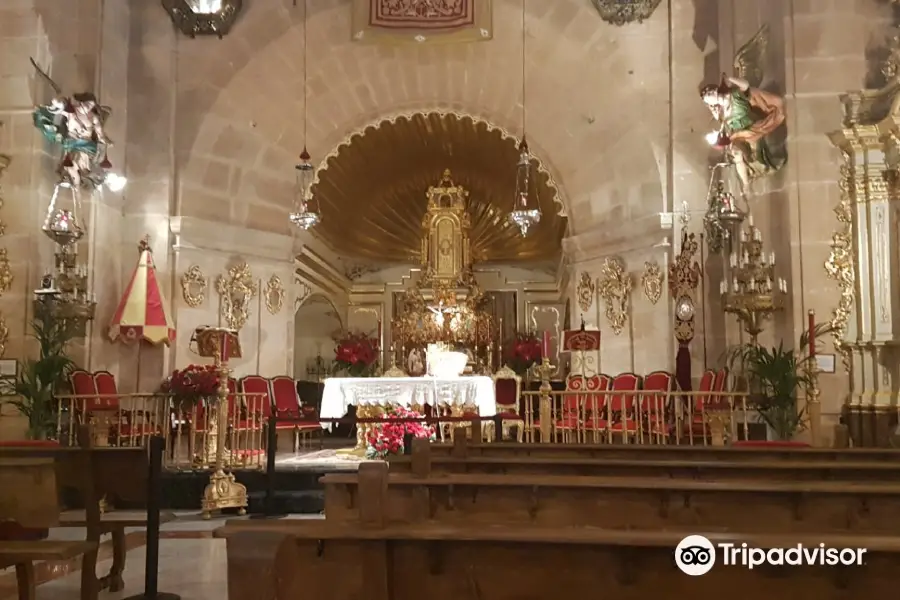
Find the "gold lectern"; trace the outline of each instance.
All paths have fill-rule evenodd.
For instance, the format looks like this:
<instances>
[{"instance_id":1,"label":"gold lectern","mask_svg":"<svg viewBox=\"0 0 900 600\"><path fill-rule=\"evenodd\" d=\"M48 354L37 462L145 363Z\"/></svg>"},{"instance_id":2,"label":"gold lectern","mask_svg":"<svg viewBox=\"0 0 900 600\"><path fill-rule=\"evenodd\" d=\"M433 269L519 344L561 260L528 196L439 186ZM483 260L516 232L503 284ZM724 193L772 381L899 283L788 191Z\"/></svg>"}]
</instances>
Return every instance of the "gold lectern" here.
<instances>
[{"instance_id":1,"label":"gold lectern","mask_svg":"<svg viewBox=\"0 0 900 600\"><path fill-rule=\"evenodd\" d=\"M231 371L227 365L229 359L242 357L237 330L218 327L201 327L196 329L191 340L195 346L194 350L200 357L213 358L219 377L217 400L214 406L209 406L209 429L215 437L215 466L202 498L202 517L209 520L213 511L229 508L238 508L241 515L246 514L247 500L247 491L245 486L237 482L233 474L225 472L228 404L228 379Z\"/></svg>"}]
</instances>

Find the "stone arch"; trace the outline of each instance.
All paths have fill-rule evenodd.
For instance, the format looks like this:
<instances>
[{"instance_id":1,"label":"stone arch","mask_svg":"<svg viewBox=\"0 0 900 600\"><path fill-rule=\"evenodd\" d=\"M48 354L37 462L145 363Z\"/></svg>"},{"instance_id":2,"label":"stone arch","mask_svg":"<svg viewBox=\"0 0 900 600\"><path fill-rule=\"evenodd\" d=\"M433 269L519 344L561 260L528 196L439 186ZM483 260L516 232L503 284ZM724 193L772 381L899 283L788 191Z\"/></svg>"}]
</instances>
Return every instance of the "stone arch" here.
<instances>
[{"instance_id":1,"label":"stone arch","mask_svg":"<svg viewBox=\"0 0 900 600\"><path fill-rule=\"evenodd\" d=\"M509 131L521 131L521 67L520 2L511 0L496 0L494 9L495 37L486 43L388 47L351 42L349 2L310 3L309 127L303 136L303 87L299 56L303 46L301 18L278 0L259 0L229 37L229 57L223 57L223 46L204 39L180 48L180 59L191 67L179 70L179 111L185 127L179 127L183 214L233 222L268 230L288 231L285 215L291 204L292 165L305 142L316 160L355 131L383 116L412 111L446 110L463 112ZM603 23L589 3L576 0L528 3L527 136L567 199L572 235L592 227L613 197L648 196L648 168L656 164L649 142L632 138L629 126L639 122L650 131L667 131L668 78L660 77L667 51L647 42L666 36L667 16L663 9L639 27L619 28ZM653 195L662 194L658 169Z\"/></svg>"}]
</instances>

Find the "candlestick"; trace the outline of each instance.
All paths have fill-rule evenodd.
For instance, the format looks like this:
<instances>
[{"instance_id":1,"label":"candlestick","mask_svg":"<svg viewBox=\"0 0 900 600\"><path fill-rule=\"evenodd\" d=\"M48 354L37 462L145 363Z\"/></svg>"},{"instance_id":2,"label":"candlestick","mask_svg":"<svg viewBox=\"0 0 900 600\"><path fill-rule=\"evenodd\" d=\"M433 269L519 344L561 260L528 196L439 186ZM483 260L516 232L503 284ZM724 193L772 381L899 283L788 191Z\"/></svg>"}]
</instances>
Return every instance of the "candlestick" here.
<instances>
[{"instance_id":1,"label":"candlestick","mask_svg":"<svg viewBox=\"0 0 900 600\"><path fill-rule=\"evenodd\" d=\"M816 341L815 318L815 314L814 310L808 310L808 326L809 348L809 354L810 358L814 358L816 354Z\"/></svg>"},{"instance_id":2,"label":"candlestick","mask_svg":"<svg viewBox=\"0 0 900 600\"><path fill-rule=\"evenodd\" d=\"M544 330L542 340L542 356L546 358L550 358L550 333Z\"/></svg>"}]
</instances>

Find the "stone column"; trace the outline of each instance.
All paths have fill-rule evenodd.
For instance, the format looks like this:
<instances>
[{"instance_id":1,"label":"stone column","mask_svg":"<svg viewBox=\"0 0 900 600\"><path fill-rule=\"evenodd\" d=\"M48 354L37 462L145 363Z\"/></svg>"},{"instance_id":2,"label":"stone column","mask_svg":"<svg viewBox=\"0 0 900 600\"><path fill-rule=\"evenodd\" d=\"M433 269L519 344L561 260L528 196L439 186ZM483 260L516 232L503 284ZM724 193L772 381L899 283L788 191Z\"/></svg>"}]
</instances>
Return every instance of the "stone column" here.
<instances>
[{"instance_id":1,"label":"stone column","mask_svg":"<svg viewBox=\"0 0 900 600\"><path fill-rule=\"evenodd\" d=\"M841 150L844 158L840 179L841 199L835 210L839 225L833 236L831 256L826 264L830 276L839 283L841 298L833 319L843 359L852 374L848 416L851 437L855 445L888 446L896 420L898 371L897 346L900 339L900 272L898 235L893 225L900 202L900 148L898 144L900 113L897 93L900 89L900 78L895 77L883 89L857 91L843 95L844 121L841 129L829 134L832 143Z\"/></svg>"}]
</instances>

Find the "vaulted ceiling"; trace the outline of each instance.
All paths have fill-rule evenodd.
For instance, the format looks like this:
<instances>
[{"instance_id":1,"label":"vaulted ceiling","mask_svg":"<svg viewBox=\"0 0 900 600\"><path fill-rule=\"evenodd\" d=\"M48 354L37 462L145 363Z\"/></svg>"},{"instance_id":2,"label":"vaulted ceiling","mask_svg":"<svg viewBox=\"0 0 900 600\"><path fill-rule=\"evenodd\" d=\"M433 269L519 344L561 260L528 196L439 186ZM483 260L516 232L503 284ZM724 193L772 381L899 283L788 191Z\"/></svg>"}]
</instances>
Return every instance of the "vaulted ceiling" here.
<instances>
[{"instance_id":1,"label":"vaulted ceiling","mask_svg":"<svg viewBox=\"0 0 900 600\"><path fill-rule=\"evenodd\" d=\"M321 206L323 220L314 231L340 254L357 259L385 262L405 262L418 259L422 236L421 221L426 209L426 193L429 187L438 184L444 169L450 168L454 181L469 190L469 212L472 224L471 249L476 262L530 262L552 260L558 257L567 219L558 215L557 191L548 174L535 162L535 190L543 218L524 238L506 219L514 204L517 156L517 140L471 117L440 113L416 114L380 122L356 135L325 160L312 191Z\"/></svg>"}]
</instances>

